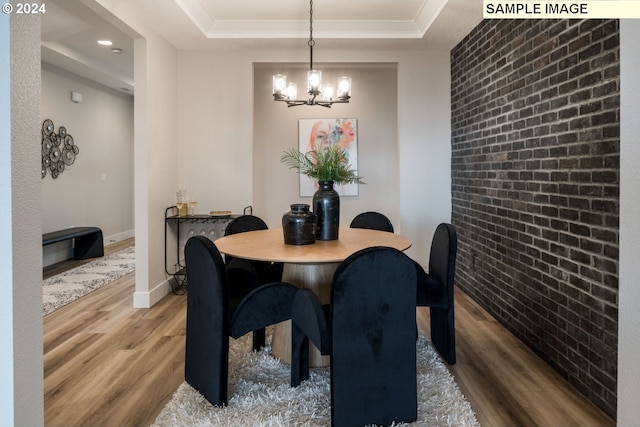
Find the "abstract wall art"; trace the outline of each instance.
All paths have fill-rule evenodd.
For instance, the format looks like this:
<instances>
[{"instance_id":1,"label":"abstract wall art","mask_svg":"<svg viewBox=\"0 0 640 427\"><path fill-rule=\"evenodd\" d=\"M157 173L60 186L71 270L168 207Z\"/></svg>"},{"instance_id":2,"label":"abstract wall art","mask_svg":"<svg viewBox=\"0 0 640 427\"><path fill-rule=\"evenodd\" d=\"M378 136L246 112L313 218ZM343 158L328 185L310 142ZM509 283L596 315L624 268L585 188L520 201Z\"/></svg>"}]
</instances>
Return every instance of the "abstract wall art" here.
<instances>
[{"instance_id":1,"label":"abstract wall art","mask_svg":"<svg viewBox=\"0 0 640 427\"><path fill-rule=\"evenodd\" d=\"M321 147L324 145L338 145L346 151L349 160L350 166L357 174L358 167L357 150L358 141L357 124L357 119L353 118L333 118L329 119L299 119L299 149L301 153L305 153L309 151L314 147ZM313 196L317 189L317 183L305 175L300 174L300 196L305 197ZM335 185L334 189L342 196L358 196L358 183L352 184L340 185Z\"/></svg>"}]
</instances>

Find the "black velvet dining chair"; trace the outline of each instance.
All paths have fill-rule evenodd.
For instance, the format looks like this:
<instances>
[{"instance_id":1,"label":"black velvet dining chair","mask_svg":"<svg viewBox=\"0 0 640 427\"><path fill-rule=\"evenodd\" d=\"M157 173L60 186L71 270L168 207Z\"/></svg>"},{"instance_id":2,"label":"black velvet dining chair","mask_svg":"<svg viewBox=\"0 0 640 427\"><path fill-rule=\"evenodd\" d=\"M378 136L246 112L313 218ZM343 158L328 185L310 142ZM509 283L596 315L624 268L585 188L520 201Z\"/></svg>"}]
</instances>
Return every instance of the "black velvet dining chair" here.
<instances>
[{"instance_id":1,"label":"black velvet dining chair","mask_svg":"<svg viewBox=\"0 0 640 427\"><path fill-rule=\"evenodd\" d=\"M428 269L428 273L415 261L417 276L417 306L430 306L430 319L431 339L436 349L447 363L451 365L456 363L454 305L454 281L457 252L457 234L453 225L446 223L441 223L437 227L432 240Z\"/></svg>"},{"instance_id":2,"label":"black velvet dining chair","mask_svg":"<svg viewBox=\"0 0 640 427\"><path fill-rule=\"evenodd\" d=\"M292 309L292 351L291 380L293 387L309 377L308 354L310 340L323 354L331 356L330 380L331 384L331 426L389 425L393 423L411 422L417 419L417 394L415 329L416 271L411 259L396 249L385 247L375 247L362 250L347 258L336 270L332 283L330 305L323 307L314 293L307 289L300 289L295 297Z\"/></svg>"},{"instance_id":3,"label":"black velvet dining chair","mask_svg":"<svg viewBox=\"0 0 640 427\"><path fill-rule=\"evenodd\" d=\"M263 284L282 280L283 264L264 261L249 260L225 255L225 262L228 268L230 285L234 288L247 289L251 289ZM231 235L244 232L262 230L267 230L268 226L260 217L249 214L244 214L232 220L226 227L224 236ZM258 350L265 345L266 338L264 329L254 331L253 340L253 349Z\"/></svg>"},{"instance_id":4,"label":"black velvet dining chair","mask_svg":"<svg viewBox=\"0 0 640 427\"><path fill-rule=\"evenodd\" d=\"M262 230L267 230L268 226L261 218L253 215L245 214L233 219L227 226L225 230L225 236L244 232ZM273 263L265 261L248 261L253 267L257 273L260 282L265 283L276 281L280 281L282 277L283 267L283 263ZM236 258L226 255L225 259L228 266Z\"/></svg>"},{"instance_id":5,"label":"black velvet dining chair","mask_svg":"<svg viewBox=\"0 0 640 427\"><path fill-rule=\"evenodd\" d=\"M355 228L370 229L390 232L393 233L394 231L393 225L391 221L383 214L378 212L370 211L368 212L364 212L359 214L354 218L350 224L350 228Z\"/></svg>"},{"instance_id":6,"label":"black velvet dining chair","mask_svg":"<svg viewBox=\"0 0 640 427\"><path fill-rule=\"evenodd\" d=\"M185 360L185 380L213 405L222 406L227 404L229 342L229 337L238 338L251 331L263 329L267 326L290 319L292 303L298 288L290 284L279 282L273 282L258 287L244 294L229 285L226 268L221 255L213 242L202 236L196 236L188 239L185 249L186 272L188 285L187 300Z\"/></svg>"}]
</instances>

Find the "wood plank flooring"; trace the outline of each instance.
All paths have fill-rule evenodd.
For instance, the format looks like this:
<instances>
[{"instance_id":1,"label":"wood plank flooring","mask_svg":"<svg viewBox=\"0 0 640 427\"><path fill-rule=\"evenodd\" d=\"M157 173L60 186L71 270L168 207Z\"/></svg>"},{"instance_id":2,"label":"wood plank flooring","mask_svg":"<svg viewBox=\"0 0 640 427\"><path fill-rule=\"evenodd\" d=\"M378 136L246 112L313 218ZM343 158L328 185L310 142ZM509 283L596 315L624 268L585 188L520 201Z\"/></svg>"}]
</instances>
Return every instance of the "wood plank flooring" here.
<instances>
[{"instance_id":1,"label":"wood plank flooring","mask_svg":"<svg viewBox=\"0 0 640 427\"><path fill-rule=\"evenodd\" d=\"M133 309L134 272L104 287L44 317L44 369L45 427L101 426L110 427L149 426L183 380L184 337L186 295L168 295L151 309ZM503 328L490 316L462 292L456 292L457 364L449 367L483 427L496 426L614 426L615 422L588 401ZM78 265L74 260L45 268L44 275L48 277ZM418 321L421 328L428 331L428 308L418 308ZM106 255L128 246L133 241L125 241L106 248Z\"/></svg>"},{"instance_id":2,"label":"wood plank flooring","mask_svg":"<svg viewBox=\"0 0 640 427\"><path fill-rule=\"evenodd\" d=\"M461 291L456 288L455 299L456 342L457 363L449 368L463 393L470 402L482 426L522 426L584 427L615 426L615 422L602 411L590 402L477 304ZM429 318L428 309L419 308L418 312L419 324L425 331L429 331Z\"/></svg>"}]
</instances>

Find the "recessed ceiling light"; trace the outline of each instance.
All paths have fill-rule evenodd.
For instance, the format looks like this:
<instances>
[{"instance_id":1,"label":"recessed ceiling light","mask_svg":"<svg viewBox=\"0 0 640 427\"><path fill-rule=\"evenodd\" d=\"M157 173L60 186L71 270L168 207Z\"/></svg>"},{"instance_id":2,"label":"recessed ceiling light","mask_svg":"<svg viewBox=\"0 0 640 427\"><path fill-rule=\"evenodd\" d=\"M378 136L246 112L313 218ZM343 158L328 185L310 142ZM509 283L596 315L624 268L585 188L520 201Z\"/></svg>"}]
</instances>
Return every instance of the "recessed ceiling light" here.
<instances>
[{"instance_id":1,"label":"recessed ceiling light","mask_svg":"<svg viewBox=\"0 0 640 427\"><path fill-rule=\"evenodd\" d=\"M115 54L119 54L123 53L123 50L120 48L113 48L112 47L111 52Z\"/></svg>"},{"instance_id":2,"label":"recessed ceiling light","mask_svg":"<svg viewBox=\"0 0 640 427\"><path fill-rule=\"evenodd\" d=\"M101 45L107 46L111 46L113 44L112 41L108 40L99 40L97 43Z\"/></svg>"}]
</instances>

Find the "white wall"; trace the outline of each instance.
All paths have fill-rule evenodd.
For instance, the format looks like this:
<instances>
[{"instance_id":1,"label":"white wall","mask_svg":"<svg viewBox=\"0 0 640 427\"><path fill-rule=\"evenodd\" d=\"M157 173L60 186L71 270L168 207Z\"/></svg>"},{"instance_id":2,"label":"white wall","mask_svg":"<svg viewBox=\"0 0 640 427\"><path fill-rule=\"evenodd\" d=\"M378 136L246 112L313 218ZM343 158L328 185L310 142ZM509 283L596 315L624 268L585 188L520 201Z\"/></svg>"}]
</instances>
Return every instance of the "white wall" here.
<instances>
[{"instance_id":1,"label":"white wall","mask_svg":"<svg viewBox=\"0 0 640 427\"><path fill-rule=\"evenodd\" d=\"M41 204L39 165L40 153L39 138L40 56L40 17L36 15L22 16L2 14L0 21L0 133L0 233L0 271L2 275L2 297L0 303L0 426L40 426L44 424L43 383L42 305Z\"/></svg>"},{"instance_id":2,"label":"white wall","mask_svg":"<svg viewBox=\"0 0 640 427\"><path fill-rule=\"evenodd\" d=\"M13 236L11 187L12 183L11 152L11 88L10 22L9 14L4 14L0 19L0 84L0 142L0 196L0 233L4 236ZM3 416L3 420L10 425L14 425L14 398L12 393L15 379L13 372L14 347L13 342L13 313L14 309L13 298L1 298L0 303L0 378L5 379L0 387L0 412ZM1 239L0 244L0 271L5 272L2 278L12 284L9 295L13 295L14 280L12 267L13 263L12 249L13 245L12 239Z\"/></svg>"},{"instance_id":3,"label":"white wall","mask_svg":"<svg viewBox=\"0 0 640 427\"><path fill-rule=\"evenodd\" d=\"M164 209L175 202L175 190L185 188L199 200L198 212L229 209L239 213L244 206L256 204L253 186L257 179L253 147L254 110L253 105L253 65L261 63L306 64L309 51L303 43L298 50L250 50L207 52L176 51L160 36L146 26L144 16L138 16L128 2L116 0L83 0L93 7L110 12L136 36L135 47L135 203L136 243L137 249L135 307L150 306L170 290L164 269ZM398 106L398 184L394 196L381 211L400 212L399 230L415 242L406 253L426 265L433 230L438 223L450 220L450 166L449 139L450 113L449 98L450 76L448 52L400 51L322 50L319 46L314 53L315 64L330 63L356 67L360 64L398 64L398 89L396 102ZM279 206L260 214L270 218L281 216L283 209ZM359 89L357 80L354 84L354 97Z\"/></svg>"},{"instance_id":4,"label":"white wall","mask_svg":"<svg viewBox=\"0 0 640 427\"><path fill-rule=\"evenodd\" d=\"M134 236L133 215L133 97L119 93L43 63L40 120L52 119L57 134L60 126L64 126L80 150L73 165L69 166L54 180L49 172L42 181L43 233L75 226L96 226L102 228L105 245ZM71 257L71 242L62 242L43 247L44 266ZM71 91L80 92L83 96L83 103L73 103L70 98Z\"/></svg>"},{"instance_id":5,"label":"white wall","mask_svg":"<svg viewBox=\"0 0 640 427\"><path fill-rule=\"evenodd\" d=\"M252 69L246 53L229 53L217 54L197 52L178 52L178 117L173 123L178 132L175 144L180 156L175 165L180 167L178 183L172 190L187 189L188 197L194 197L198 200L197 213L207 213L213 210L231 210L241 213L243 207L252 204L252 170L253 164L252 151Z\"/></svg>"},{"instance_id":6,"label":"white wall","mask_svg":"<svg viewBox=\"0 0 640 427\"><path fill-rule=\"evenodd\" d=\"M372 95L377 88L364 85L354 78L352 104L332 107L332 111L311 112L322 107L295 107L307 112L292 113L281 126L289 128L282 141L282 133L271 130L265 136L253 129L263 111L254 105L253 64L274 63L300 63L301 52L265 51L244 51L239 52L179 52L178 80L179 92L178 140L180 148L179 185L199 200L199 212L228 209L238 212L246 205L255 205L255 214L265 217L270 227L276 226L289 204L296 196L296 190L289 187L276 204L271 205L256 195L258 186L265 181L263 175L268 170L280 170L282 175L292 174L285 185L296 186L296 177L278 161L282 146L296 146L297 114L311 115L361 117L365 110L377 108L375 102L385 102L385 96L378 98ZM397 64L397 92L385 95L395 97L387 102L397 105L397 140L388 143L397 145L395 157L391 154L383 170L379 162L369 155L359 154L363 175L375 184L360 187L365 193L379 190L376 181L389 176L393 187L381 192L386 196L384 200L375 199L371 194L367 200L343 198L346 206L342 224L365 205L389 214L398 230L412 239L415 245L406 253L426 264L433 230L438 223L450 220L450 78L448 52L374 52L324 51L316 53L316 63L342 63L357 70L359 65L351 60L356 56L362 64ZM283 104L267 101L263 109L283 109ZM370 104L356 108L359 95L370 100ZM271 148L269 157L263 157L263 146ZM271 100L270 90L263 96ZM262 84L270 86L270 78ZM358 150L366 146L361 141Z\"/></svg>"},{"instance_id":7,"label":"white wall","mask_svg":"<svg viewBox=\"0 0 640 427\"><path fill-rule=\"evenodd\" d=\"M164 210L175 202L175 190L178 185L178 129L175 125L178 113L177 106L177 55L175 49L155 33L146 30L141 23L138 27L143 32L144 38L135 39L135 59L134 67L136 91L135 110L135 209L136 235L136 288L133 302L135 307L150 307L170 291L169 279L164 271Z\"/></svg>"},{"instance_id":8,"label":"white wall","mask_svg":"<svg viewBox=\"0 0 640 427\"><path fill-rule=\"evenodd\" d=\"M621 126L620 155L621 161L620 182L620 246L619 269L618 393L618 425L623 426L637 425L640 418L640 406L637 399L640 394L640 315L638 309L640 298L640 266L638 262L640 251L640 223L637 216L640 211L640 173L638 169L640 162L640 146L637 141L640 134L640 123L637 119L640 115L640 84L637 78L640 73L640 54L637 48L640 38L640 20L620 20L621 53Z\"/></svg>"},{"instance_id":9,"label":"white wall","mask_svg":"<svg viewBox=\"0 0 640 427\"><path fill-rule=\"evenodd\" d=\"M366 65L353 65L346 70L334 69L326 65L316 65L323 73L323 81L335 83L340 75L348 74L355 83L350 104L336 104L331 108L302 106L288 107L283 103L276 103L271 95L272 89L272 74L285 73L291 81L297 81L300 86L306 85L306 68L286 69L281 65L257 64L254 73L253 156L253 212L265 220L270 228L280 227L282 215L289 210L292 203L304 203L312 205L312 197L299 197L299 174L279 161L284 150L299 147L298 119L323 118L357 118L358 136L358 172L366 184L359 186L358 196L341 196L340 222L342 227L348 227L354 216L363 211L378 211L389 217L397 232L401 231L399 203L397 79L397 68L395 64Z\"/></svg>"},{"instance_id":10,"label":"white wall","mask_svg":"<svg viewBox=\"0 0 640 427\"><path fill-rule=\"evenodd\" d=\"M176 124L178 115L177 102L177 68L178 64L177 51L162 37L148 27L143 16L138 15L132 7L135 2L107 0L83 0L87 5L97 10L111 22L117 25L134 39L134 66L135 88L134 111L134 213L136 252L135 291L133 297L133 306L143 308L152 306L170 291L170 283L164 269L164 210L175 202L175 191L178 187L178 130Z\"/></svg>"},{"instance_id":11,"label":"white wall","mask_svg":"<svg viewBox=\"0 0 640 427\"><path fill-rule=\"evenodd\" d=\"M449 52L403 52L399 70L399 116L400 208L403 233L413 240L413 246L407 253L422 265L427 267L432 237L437 225L442 222L451 222L451 155L450 56Z\"/></svg>"}]
</instances>

